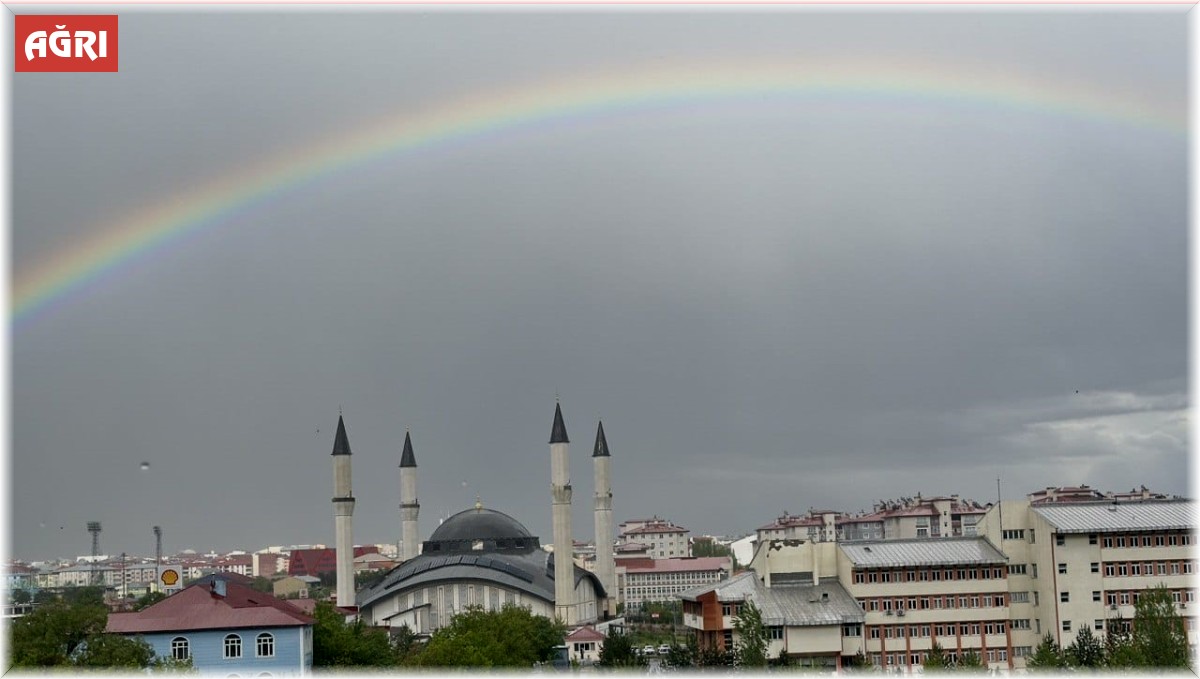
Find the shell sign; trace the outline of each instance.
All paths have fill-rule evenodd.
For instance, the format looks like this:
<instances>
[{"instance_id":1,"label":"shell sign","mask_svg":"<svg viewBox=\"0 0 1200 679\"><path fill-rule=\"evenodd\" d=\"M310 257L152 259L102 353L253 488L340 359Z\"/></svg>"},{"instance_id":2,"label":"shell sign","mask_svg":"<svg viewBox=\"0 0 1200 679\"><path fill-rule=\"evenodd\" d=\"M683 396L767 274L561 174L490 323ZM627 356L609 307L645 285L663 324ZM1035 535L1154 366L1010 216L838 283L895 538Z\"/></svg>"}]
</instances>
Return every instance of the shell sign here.
<instances>
[{"instance_id":1,"label":"shell sign","mask_svg":"<svg viewBox=\"0 0 1200 679\"><path fill-rule=\"evenodd\" d=\"M174 566L160 566L158 572L158 582L161 588L165 592L171 592L181 589L182 585L182 576L179 568Z\"/></svg>"}]
</instances>

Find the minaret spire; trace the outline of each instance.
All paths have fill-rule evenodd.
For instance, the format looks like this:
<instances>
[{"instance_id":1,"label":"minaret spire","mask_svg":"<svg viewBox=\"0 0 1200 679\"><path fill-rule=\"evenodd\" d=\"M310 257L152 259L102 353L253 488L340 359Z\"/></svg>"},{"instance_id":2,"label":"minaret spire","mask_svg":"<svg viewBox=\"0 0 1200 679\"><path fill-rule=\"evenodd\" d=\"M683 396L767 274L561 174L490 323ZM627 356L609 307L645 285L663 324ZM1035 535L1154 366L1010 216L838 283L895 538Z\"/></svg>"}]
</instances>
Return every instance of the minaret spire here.
<instances>
[{"instance_id":1,"label":"minaret spire","mask_svg":"<svg viewBox=\"0 0 1200 679\"><path fill-rule=\"evenodd\" d=\"M596 564L595 571L607 594L604 611L609 615L615 615L618 596L615 568L613 537L612 498L610 475L611 459L602 421L598 425L593 455L594 483L595 490L594 503L594 522L596 554Z\"/></svg>"},{"instance_id":2,"label":"minaret spire","mask_svg":"<svg viewBox=\"0 0 1200 679\"><path fill-rule=\"evenodd\" d=\"M556 402L556 406L550 441L549 444L564 443L570 443L568 438L561 410L560 404Z\"/></svg>"},{"instance_id":3,"label":"minaret spire","mask_svg":"<svg viewBox=\"0 0 1200 679\"><path fill-rule=\"evenodd\" d=\"M401 502L400 507L402 526L402 532L401 536L403 548L402 559L406 561L418 556L419 538L419 526L418 522L420 506L417 493L417 465L412 445L410 432L406 430L400 464L400 479L401 485L400 492Z\"/></svg>"},{"instance_id":4,"label":"minaret spire","mask_svg":"<svg viewBox=\"0 0 1200 679\"><path fill-rule=\"evenodd\" d=\"M556 401L555 413L550 442L552 489L552 509L554 556L555 602L555 614L564 624L573 625L579 621L575 598L573 546L571 519L572 489L569 476L568 447L569 442L560 406Z\"/></svg>"},{"instance_id":5,"label":"minaret spire","mask_svg":"<svg viewBox=\"0 0 1200 679\"><path fill-rule=\"evenodd\" d=\"M353 541L352 518L355 502L352 492L351 477L351 451L342 415L340 414L332 452L334 464L334 477L335 487L333 501L335 521L336 571L337 579L337 605L341 607L355 607L355 596L353 562Z\"/></svg>"}]
</instances>

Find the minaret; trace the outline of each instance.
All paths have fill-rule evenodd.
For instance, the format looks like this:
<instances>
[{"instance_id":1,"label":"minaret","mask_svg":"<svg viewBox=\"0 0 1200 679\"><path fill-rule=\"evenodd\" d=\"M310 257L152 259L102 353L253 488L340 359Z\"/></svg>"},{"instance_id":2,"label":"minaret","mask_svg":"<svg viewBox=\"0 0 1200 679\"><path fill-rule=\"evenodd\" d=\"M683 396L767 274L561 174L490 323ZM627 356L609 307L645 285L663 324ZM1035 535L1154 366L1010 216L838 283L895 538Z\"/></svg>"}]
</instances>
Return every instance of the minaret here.
<instances>
[{"instance_id":1,"label":"minaret","mask_svg":"<svg viewBox=\"0 0 1200 679\"><path fill-rule=\"evenodd\" d=\"M550 441L552 489L555 595L555 615L568 626L577 623L574 590L573 538L571 528L571 512L572 490L569 479L568 458L568 438L560 408L557 402Z\"/></svg>"},{"instance_id":2,"label":"minaret","mask_svg":"<svg viewBox=\"0 0 1200 679\"><path fill-rule=\"evenodd\" d=\"M616 582L613 546L612 499L610 479L610 455L601 421L598 428L593 454L595 495L594 504L594 516L596 559L596 573L608 595L606 613L614 614L618 596Z\"/></svg>"},{"instance_id":3,"label":"minaret","mask_svg":"<svg viewBox=\"0 0 1200 679\"><path fill-rule=\"evenodd\" d=\"M339 420L333 448L335 487L333 500L335 523L336 568L337 586L337 606L342 607L352 607L356 606L354 582L352 517L355 503L351 487L351 451L342 417L339 413Z\"/></svg>"},{"instance_id":4,"label":"minaret","mask_svg":"<svg viewBox=\"0 0 1200 679\"><path fill-rule=\"evenodd\" d=\"M417 466L409 434L407 430L400 465L400 485L402 533L403 551L402 557L404 561L410 560L418 555L418 518L420 506L417 496L416 483L416 474Z\"/></svg>"}]
</instances>

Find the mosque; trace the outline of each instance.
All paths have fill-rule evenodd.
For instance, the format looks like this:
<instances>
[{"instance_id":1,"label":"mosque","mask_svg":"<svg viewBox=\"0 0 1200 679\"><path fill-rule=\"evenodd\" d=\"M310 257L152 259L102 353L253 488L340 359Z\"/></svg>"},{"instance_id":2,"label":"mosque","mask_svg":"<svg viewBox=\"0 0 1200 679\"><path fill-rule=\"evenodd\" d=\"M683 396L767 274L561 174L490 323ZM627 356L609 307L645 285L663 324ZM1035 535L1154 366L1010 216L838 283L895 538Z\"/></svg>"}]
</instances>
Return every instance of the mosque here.
<instances>
[{"instance_id":1,"label":"mosque","mask_svg":"<svg viewBox=\"0 0 1200 679\"><path fill-rule=\"evenodd\" d=\"M550 440L554 552L543 551L540 541L516 519L479 503L446 519L422 544L421 553L417 555L419 503L417 498L416 461L410 437L406 432L400 463L400 506L404 561L373 586L354 593L352 519L354 504L350 480L350 448L343 420L340 415L333 448L335 489L334 506L337 560L337 605L357 609L360 619L372 626L391 627L407 626L417 634L428 634L448 624L451 618L471 605L497 611L508 603L528 607L533 613L558 618L572 626L607 618L615 614L616 592L610 476L610 456L602 423L598 427L592 458L595 477L594 522L597 549L596 572L577 567L572 558L571 504L572 494L568 471L569 442L560 406L556 405Z\"/></svg>"}]
</instances>

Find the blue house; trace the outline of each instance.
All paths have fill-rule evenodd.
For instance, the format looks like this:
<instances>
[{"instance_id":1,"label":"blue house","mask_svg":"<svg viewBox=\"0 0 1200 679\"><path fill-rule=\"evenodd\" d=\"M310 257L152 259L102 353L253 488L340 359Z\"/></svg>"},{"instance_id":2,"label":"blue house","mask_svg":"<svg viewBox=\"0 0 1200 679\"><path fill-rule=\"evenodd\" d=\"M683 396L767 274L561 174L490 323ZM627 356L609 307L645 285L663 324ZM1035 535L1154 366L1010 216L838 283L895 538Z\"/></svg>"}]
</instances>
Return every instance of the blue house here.
<instances>
[{"instance_id":1,"label":"blue house","mask_svg":"<svg viewBox=\"0 0 1200 679\"><path fill-rule=\"evenodd\" d=\"M284 601L228 580L215 577L187 588L138 612L109 614L106 632L141 637L161 656L191 660L201 674L228 677L292 677L310 675L313 655L313 618Z\"/></svg>"}]
</instances>

